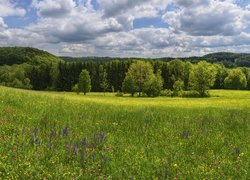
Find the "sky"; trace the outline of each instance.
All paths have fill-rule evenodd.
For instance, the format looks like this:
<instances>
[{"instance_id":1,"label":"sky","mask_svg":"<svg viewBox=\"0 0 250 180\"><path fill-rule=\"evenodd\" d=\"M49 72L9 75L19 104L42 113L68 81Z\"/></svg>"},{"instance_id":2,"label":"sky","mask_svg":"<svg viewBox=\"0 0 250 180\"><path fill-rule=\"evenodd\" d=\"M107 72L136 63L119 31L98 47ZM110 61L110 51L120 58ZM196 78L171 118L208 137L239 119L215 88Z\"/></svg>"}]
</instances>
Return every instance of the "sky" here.
<instances>
[{"instance_id":1,"label":"sky","mask_svg":"<svg viewBox=\"0 0 250 180\"><path fill-rule=\"evenodd\" d=\"M200 56L214 52L245 52L250 53L250 0L0 0L0 46L26 46L38 48L60 56L71 56L75 57L84 56L138 57L167 57Z\"/></svg>"}]
</instances>

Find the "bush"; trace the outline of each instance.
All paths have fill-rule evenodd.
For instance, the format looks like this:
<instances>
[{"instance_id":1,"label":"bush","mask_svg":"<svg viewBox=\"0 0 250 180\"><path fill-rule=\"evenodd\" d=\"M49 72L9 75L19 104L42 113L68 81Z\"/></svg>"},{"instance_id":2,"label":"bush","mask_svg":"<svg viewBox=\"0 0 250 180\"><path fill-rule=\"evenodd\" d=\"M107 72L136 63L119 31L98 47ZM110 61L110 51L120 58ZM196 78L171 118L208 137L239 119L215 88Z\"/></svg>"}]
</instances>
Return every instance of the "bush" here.
<instances>
[{"instance_id":1,"label":"bush","mask_svg":"<svg viewBox=\"0 0 250 180\"><path fill-rule=\"evenodd\" d=\"M201 96L199 92L197 91L183 91L178 95L181 97L193 97L191 98L198 97L196 98L201 97L209 97L209 95L207 92L206 94Z\"/></svg>"},{"instance_id":2,"label":"bush","mask_svg":"<svg viewBox=\"0 0 250 180\"><path fill-rule=\"evenodd\" d=\"M123 97L124 94L122 92L118 91L115 96L119 97Z\"/></svg>"},{"instance_id":3,"label":"bush","mask_svg":"<svg viewBox=\"0 0 250 180\"><path fill-rule=\"evenodd\" d=\"M162 90L160 94L160 96L172 97L173 96L173 92L170 90L165 89L167 90Z\"/></svg>"},{"instance_id":4,"label":"bush","mask_svg":"<svg viewBox=\"0 0 250 180\"><path fill-rule=\"evenodd\" d=\"M77 93L78 95L80 93L79 89L78 84L76 84L72 87L72 91Z\"/></svg>"}]
</instances>

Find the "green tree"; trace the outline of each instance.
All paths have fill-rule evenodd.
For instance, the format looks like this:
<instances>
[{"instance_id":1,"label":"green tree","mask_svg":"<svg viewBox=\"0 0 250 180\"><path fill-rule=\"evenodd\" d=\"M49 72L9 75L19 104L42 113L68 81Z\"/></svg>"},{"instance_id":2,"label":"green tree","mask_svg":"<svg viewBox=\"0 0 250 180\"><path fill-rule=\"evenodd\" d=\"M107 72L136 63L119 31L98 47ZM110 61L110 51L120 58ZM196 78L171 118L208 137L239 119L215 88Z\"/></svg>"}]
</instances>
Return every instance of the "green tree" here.
<instances>
[{"instance_id":1,"label":"green tree","mask_svg":"<svg viewBox=\"0 0 250 180\"><path fill-rule=\"evenodd\" d=\"M182 80L178 80L174 83L173 88L174 95L178 96L180 92L182 92L185 86L184 87L184 82Z\"/></svg>"},{"instance_id":2,"label":"green tree","mask_svg":"<svg viewBox=\"0 0 250 180\"><path fill-rule=\"evenodd\" d=\"M246 89L250 90L250 68L244 67L242 67L240 68L245 75L246 77L247 82L247 86Z\"/></svg>"},{"instance_id":3,"label":"green tree","mask_svg":"<svg viewBox=\"0 0 250 180\"><path fill-rule=\"evenodd\" d=\"M77 93L78 95L80 93L79 89L78 84L76 84L72 87L72 91Z\"/></svg>"},{"instance_id":4,"label":"green tree","mask_svg":"<svg viewBox=\"0 0 250 180\"><path fill-rule=\"evenodd\" d=\"M232 69L229 73L227 77L225 79L224 84L225 82L225 87L228 89L237 89L237 90L241 89L245 89L247 86L247 80L245 75L241 69Z\"/></svg>"},{"instance_id":5,"label":"green tree","mask_svg":"<svg viewBox=\"0 0 250 180\"><path fill-rule=\"evenodd\" d=\"M170 72L169 76L170 76L169 80L168 84L169 82L170 89L173 89L173 85L175 81L180 80L184 80L184 73L186 73L185 69L184 68L185 63L182 61L178 59L176 59L174 60L169 62L169 74Z\"/></svg>"},{"instance_id":6,"label":"green tree","mask_svg":"<svg viewBox=\"0 0 250 180\"><path fill-rule=\"evenodd\" d=\"M88 71L86 70L82 70L82 71L79 77L78 85L79 91L84 93L85 96L87 92L90 92L91 88L91 79Z\"/></svg>"},{"instance_id":7,"label":"green tree","mask_svg":"<svg viewBox=\"0 0 250 180\"><path fill-rule=\"evenodd\" d=\"M200 96L204 97L209 92L207 92L209 88L210 88L214 85L216 73L216 69L215 68L212 64L206 62L206 61L202 61L193 67L193 69L190 74L190 87L194 90L199 92Z\"/></svg>"},{"instance_id":8,"label":"green tree","mask_svg":"<svg viewBox=\"0 0 250 180\"><path fill-rule=\"evenodd\" d=\"M137 86L136 90L137 89L139 93L139 95L140 97L143 90L143 88L146 82L150 81L154 75L153 70L153 66L148 62L142 61L138 61L134 63L130 66L130 67L128 71L129 76L132 76L129 78L133 78Z\"/></svg>"},{"instance_id":9,"label":"green tree","mask_svg":"<svg viewBox=\"0 0 250 180\"><path fill-rule=\"evenodd\" d=\"M217 71L216 75L215 82L213 86L213 89L223 89L224 87L224 81L227 76L227 72L228 73L226 68L225 68L223 64L214 64L215 69L216 67L216 73Z\"/></svg>"},{"instance_id":10,"label":"green tree","mask_svg":"<svg viewBox=\"0 0 250 180\"><path fill-rule=\"evenodd\" d=\"M101 76L103 77L101 77L101 81L100 85L103 90L105 96L105 93L108 87L109 87L109 83L107 78L107 74L106 70L104 70Z\"/></svg>"},{"instance_id":11,"label":"green tree","mask_svg":"<svg viewBox=\"0 0 250 180\"><path fill-rule=\"evenodd\" d=\"M190 72L192 71L192 67L193 67L192 63L188 62L185 62L184 67L183 73L183 77L184 89L187 90L189 89L189 82Z\"/></svg>"},{"instance_id":12,"label":"green tree","mask_svg":"<svg viewBox=\"0 0 250 180\"><path fill-rule=\"evenodd\" d=\"M126 76L122 85L122 91L125 93L130 93L132 97L133 95L134 97L134 95L137 91L138 90L135 78L132 76L130 72L129 71L126 75Z\"/></svg>"},{"instance_id":13,"label":"green tree","mask_svg":"<svg viewBox=\"0 0 250 180\"><path fill-rule=\"evenodd\" d=\"M150 80L145 83L143 88L143 92L149 97L153 96L154 97L159 96L161 92L161 91L163 88L163 80L161 75L161 71L159 70L158 70L156 75L152 75Z\"/></svg>"}]
</instances>

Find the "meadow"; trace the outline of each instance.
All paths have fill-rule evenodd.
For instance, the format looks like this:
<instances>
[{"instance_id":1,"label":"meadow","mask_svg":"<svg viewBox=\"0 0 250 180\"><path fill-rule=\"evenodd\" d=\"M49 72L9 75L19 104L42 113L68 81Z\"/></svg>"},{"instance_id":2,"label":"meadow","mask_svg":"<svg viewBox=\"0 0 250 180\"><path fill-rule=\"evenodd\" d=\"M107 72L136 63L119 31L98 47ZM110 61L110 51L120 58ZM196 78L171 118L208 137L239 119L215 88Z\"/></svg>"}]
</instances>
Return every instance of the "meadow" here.
<instances>
[{"instance_id":1,"label":"meadow","mask_svg":"<svg viewBox=\"0 0 250 180\"><path fill-rule=\"evenodd\" d=\"M250 91L211 90L211 98L171 98L167 97L147 98L117 97L111 93L90 93L86 96L73 93L41 92L0 87L0 179L249 179L250 173Z\"/></svg>"}]
</instances>

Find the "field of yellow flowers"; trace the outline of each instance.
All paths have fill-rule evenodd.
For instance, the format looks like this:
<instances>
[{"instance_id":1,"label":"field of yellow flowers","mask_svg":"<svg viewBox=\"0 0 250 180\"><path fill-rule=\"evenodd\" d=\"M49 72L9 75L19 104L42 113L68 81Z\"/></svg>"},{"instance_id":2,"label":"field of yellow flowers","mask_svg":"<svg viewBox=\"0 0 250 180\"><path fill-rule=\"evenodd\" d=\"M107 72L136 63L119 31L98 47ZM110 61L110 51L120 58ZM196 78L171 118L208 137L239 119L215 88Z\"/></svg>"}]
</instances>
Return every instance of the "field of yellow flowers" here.
<instances>
[{"instance_id":1,"label":"field of yellow flowers","mask_svg":"<svg viewBox=\"0 0 250 180\"><path fill-rule=\"evenodd\" d=\"M91 93L86 96L72 93L44 92L39 92L0 87L0 179L248 179L250 174L250 91L236 91L216 90L210 91L212 98L170 98L166 97L150 98L117 97L113 94Z\"/></svg>"}]
</instances>

